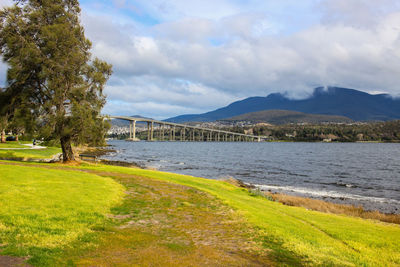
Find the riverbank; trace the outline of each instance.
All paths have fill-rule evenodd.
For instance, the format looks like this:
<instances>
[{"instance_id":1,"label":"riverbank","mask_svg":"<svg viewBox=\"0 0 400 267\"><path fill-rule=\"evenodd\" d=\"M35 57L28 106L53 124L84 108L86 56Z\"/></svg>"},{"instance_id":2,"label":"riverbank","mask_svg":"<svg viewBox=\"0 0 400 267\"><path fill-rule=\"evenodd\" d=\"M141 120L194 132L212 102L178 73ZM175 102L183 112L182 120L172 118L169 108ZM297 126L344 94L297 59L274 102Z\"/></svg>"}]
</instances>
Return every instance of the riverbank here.
<instances>
[{"instance_id":1,"label":"riverbank","mask_svg":"<svg viewBox=\"0 0 400 267\"><path fill-rule=\"evenodd\" d=\"M332 203L327 201L302 197L294 196L283 194L266 192L262 192L266 197L283 204L289 206L303 207L307 209L326 213L339 214L366 219L371 219L389 223L400 224L400 214L388 214L382 213L378 211L366 211L360 206L349 205Z\"/></svg>"},{"instance_id":2,"label":"riverbank","mask_svg":"<svg viewBox=\"0 0 400 267\"><path fill-rule=\"evenodd\" d=\"M230 177L260 186L263 190L292 195L318 199L334 203L360 206L369 211L377 210L387 214L400 213L400 183L399 178L396 174L399 168L398 154L400 144L350 143L235 143L155 142L141 142L109 141L115 151L103 157L104 159L132 162L144 167L175 173L219 179L226 179Z\"/></svg>"},{"instance_id":3,"label":"riverbank","mask_svg":"<svg viewBox=\"0 0 400 267\"><path fill-rule=\"evenodd\" d=\"M325 200L316 199L294 195L281 193L277 193L276 190L264 190L263 186L252 185L250 186L258 188L263 192L259 194L265 194L274 200L286 205L302 207L317 211L339 214L344 214L355 217L380 220L380 221L400 224L400 214L388 213L383 213L377 210L365 210L362 206L358 206L349 204L340 204ZM116 153L117 151L110 146L108 147L95 148L91 147L75 147L74 149L76 158L79 160L79 154L87 154L95 156L99 158L110 153ZM46 159L43 157L55 152L54 148L49 148L44 150L33 158L28 158L31 152L27 151L19 154L27 161L36 161L52 162L56 161L54 157ZM145 166L132 162L108 160L103 159L100 160L101 164L126 167L146 168ZM8 146L15 147L14 141L10 144L4 144L1 146ZM8 159L19 160L22 158L12 158L2 158L6 160ZM21 144L21 146L26 146L26 144ZM245 183L241 183L241 185L245 185Z\"/></svg>"},{"instance_id":4,"label":"riverbank","mask_svg":"<svg viewBox=\"0 0 400 267\"><path fill-rule=\"evenodd\" d=\"M74 165L2 162L0 168L8 168L10 177L25 175L26 179L34 179L33 174L39 171L46 173L60 172L69 177L86 174L104 178L109 177L126 189L123 198L107 212L99 213L99 218L103 218L103 223L88 226L89 237L71 238L68 247L55 247L56 254L50 253L46 244L35 239L30 245L42 244L42 249L32 248L18 255L22 256L32 255L32 250L37 252L36 260L30 259L29 263L43 267L44 257L49 262L59 261L60 265L66 265L65 261L79 265L102 265L115 261L122 265L141 260L145 264L152 260L170 265L181 261L190 265L190 258L198 260L197 265L208 265L200 255L212 255L210 265L224 265L224 260L229 265L239 265L245 261L250 265L340 265L391 266L400 264L400 250L397 244L400 237L400 226L346 216L322 213L303 208L286 206L225 182L169 173L133 168L88 164ZM1 254L15 255L15 249L22 246L16 244L10 248L6 245ZM59 230L46 231L51 235L55 234L68 235L59 224ZM239 239L228 229L244 229ZM152 258L145 255L154 255L154 251L160 252L160 257ZM61 215L65 206L55 206ZM34 222L37 215L32 214L27 217ZM208 223L208 215L217 216ZM8 233L3 231L3 241ZM2 196L1 201L10 201ZM23 203L24 198L19 198L19 203ZM18 187L23 193L25 187ZM93 208L98 205L92 201ZM174 221L172 229L168 226ZM205 220L196 221L200 217ZM7 222L2 221L6 228Z\"/></svg>"},{"instance_id":5,"label":"riverbank","mask_svg":"<svg viewBox=\"0 0 400 267\"><path fill-rule=\"evenodd\" d=\"M258 187L254 185L250 184L243 183L242 181L231 178L224 181L239 187L246 188L252 194L267 198L268 200L275 201L288 206L300 207L315 211L334 214L343 215L365 219L371 219L394 224L400 224L400 214L388 214L382 213L378 211L366 211L360 206L349 205L332 203L331 202L315 199L290 195L278 193L274 193L262 190Z\"/></svg>"},{"instance_id":6,"label":"riverbank","mask_svg":"<svg viewBox=\"0 0 400 267\"><path fill-rule=\"evenodd\" d=\"M262 187L251 184L247 184L239 180L232 178L224 180L236 186L246 188L252 192L261 195L288 206L292 206L301 207L312 210L327 213L340 214L367 219L372 219L395 224L400 224L400 214L388 213L383 213L377 210L366 210L361 206L357 206L349 204L338 204L324 200L308 198L308 197L295 196L281 193L276 193L269 191L263 191ZM83 153L94 155L100 157L108 154L118 152L111 147L106 147L104 148L85 148ZM101 160L102 164L117 166L145 168L145 167L133 162L116 161L108 160Z\"/></svg>"},{"instance_id":7,"label":"riverbank","mask_svg":"<svg viewBox=\"0 0 400 267\"><path fill-rule=\"evenodd\" d=\"M263 186L246 183L233 178L224 179L229 182L233 182L233 184L247 188L250 190L260 190L259 194L264 196L264 194L272 199L285 205L301 207L317 211L338 214L345 214L350 216L368 219L373 219L391 223L400 224L400 214L396 213L385 213L378 210L366 210L360 205L337 203L330 201L289 194L281 193L271 190L264 190ZM115 149L108 147L104 148L90 148L83 153L99 156L104 156L110 153L117 153ZM118 166L147 168L146 167L133 162L101 160L103 164Z\"/></svg>"}]
</instances>

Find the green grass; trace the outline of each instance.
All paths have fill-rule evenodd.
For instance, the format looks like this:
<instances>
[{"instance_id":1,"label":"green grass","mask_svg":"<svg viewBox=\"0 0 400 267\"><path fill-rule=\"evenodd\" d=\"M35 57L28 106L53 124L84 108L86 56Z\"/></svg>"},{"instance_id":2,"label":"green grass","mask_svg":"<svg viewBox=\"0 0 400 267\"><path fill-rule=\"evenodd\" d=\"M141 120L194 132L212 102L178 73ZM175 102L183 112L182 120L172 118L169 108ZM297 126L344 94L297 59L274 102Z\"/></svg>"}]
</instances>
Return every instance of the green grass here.
<instances>
[{"instance_id":1,"label":"green grass","mask_svg":"<svg viewBox=\"0 0 400 267\"><path fill-rule=\"evenodd\" d=\"M19 160L38 159L46 159L50 158L54 155L62 152L60 148L53 147L49 147L45 149L38 149L16 150L0 150L0 159L14 159Z\"/></svg>"},{"instance_id":2,"label":"green grass","mask_svg":"<svg viewBox=\"0 0 400 267\"><path fill-rule=\"evenodd\" d=\"M341 215L329 214L307 210L303 208L285 206L279 203L270 201L262 197L252 195L247 190L236 187L224 182L169 173L165 173L156 171L99 165L100 166L84 166L80 168L112 172L116 172L153 178L189 186L208 192L216 196L245 216L250 224L259 228L265 235L265 244L275 251L276 257L280 257L289 251L303 258L303 263L314 265L333 266L391 266L400 265L400 226Z\"/></svg>"},{"instance_id":3,"label":"green grass","mask_svg":"<svg viewBox=\"0 0 400 267\"><path fill-rule=\"evenodd\" d=\"M22 145L22 143L21 142L13 141L8 141L5 143L0 143L0 148L29 148L26 146Z\"/></svg>"},{"instance_id":4,"label":"green grass","mask_svg":"<svg viewBox=\"0 0 400 267\"><path fill-rule=\"evenodd\" d=\"M30 257L29 262L37 266L49 265L53 257L59 255L65 247L77 241L86 239L90 244L92 231L103 228L107 221L105 215L109 212L110 208L121 201L124 189L121 185L110 178L106 178L95 175L73 171L55 170L7 165L0 165L0 243L2 247L1 254Z\"/></svg>"},{"instance_id":5,"label":"green grass","mask_svg":"<svg viewBox=\"0 0 400 267\"><path fill-rule=\"evenodd\" d=\"M63 266L68 261L77 266L260 266L259 262L264 266L271 262L269 255L269 250L262 247L259 242L255 243L251 229L243 222L243 218L235 213L229 206L223 205L219 199L207 193L188 187L145 177L130 176L116 173L104 173L100 175L110 175L126 187L126 192L123 203L112 208L112 219L117 224L106 232L99 232L100 237L96 247L82 251L78 244L68 251L56 265Z\"/></svg>"},{"instance_id":6,"label":"green grass","mask_svg":"<svg viewBox=\"0 0 400 267\"><path fill-rule=\"evenodd\" d=\"M66 169L84 169L109 175L113 173L126 174L154 179L189 186L216 196L226 204L234 208L236 212L245 218L251 227L258 229L258 235L264 246L271 249L276 261L283 260L290 265L298 265L300 260L302 265L337 266L400 266L400 226L396 225L342 215L329 214L307 210L303 208L286 206L225 182L156 171L112 166L86 164L81 166L65 166ZM116 200L105 200L104 195L97 193L106 189L93 184L82 186L70 186L69 180L76 175L85 177L90 174L76 174L76 172L44 170L40 175L40 168L24 168L0 165L0 233L0 243L10 243L2 253L14 253L25 256L26 252L18 254L18 247L26 248L53 249L54 239L47 241L46 236L60 235L61 244L67 244L69 240L67 232L62 232L65 227L75 233L70 240L85 232L76 229L91 229L87 225L98 225L102 217L84 213L89 209L108 209ZM48 212L54 202L50 200L42 213L42 208L36 208L42 201L51 198L74 199L79 190L88 190L87 196L96 199L95 203L106 201L108 206L101 203L100 207L93 204L76 207L77 201L67 207L60 204L58 217L66 216L68 223L60 228L47 227L48 221L36 215L35 211L44 216L52 216L53 212ZM69 215L77 211L70 208L78 208L85 219L84 228ZM38 183L36 189L31 189L32 179L46 179ZM124 214L126 206L120 206L121 211L114 207L113 212ZM14 201L23 207L16 210L12 208ZM167 249L182 249L175 244L170 244ZM43 199L35 200L35 197L42 196L42 191L46 193ZM59 192L53 192L54 185L59 185ZM43 166L43 164L28 163L29 166ZM51 183L43 183L50 176ZM14 183L18 185L15 190L10 184ZM21 238L20 232L30 238ZM165 209L171 209L165 201ZM36 250L28 250L30 256ZM105 210L95 212L103 215ZM28 172L31 177L23 178ZM15 232L3 231L9 228ZM19 193L27 196L22 199ZM2 178L8 172L7 179ZM186 207L183 201L181 207ZM19 185L21 178L23 182Z\"/></svg>"}]
</instances>

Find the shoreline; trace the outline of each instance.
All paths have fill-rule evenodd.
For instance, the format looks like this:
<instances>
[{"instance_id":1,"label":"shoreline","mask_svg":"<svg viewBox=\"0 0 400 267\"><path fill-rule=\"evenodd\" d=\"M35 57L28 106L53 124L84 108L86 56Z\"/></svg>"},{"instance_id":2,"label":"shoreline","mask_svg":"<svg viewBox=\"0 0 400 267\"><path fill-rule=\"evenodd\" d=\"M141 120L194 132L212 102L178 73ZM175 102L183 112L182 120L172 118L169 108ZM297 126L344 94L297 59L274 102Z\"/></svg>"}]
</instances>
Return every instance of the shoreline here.
<instances>
[{"instance_id":1,"label":"shoreline","mask_svg":"<svg viewBox=\"0 0 400 267\"><path fill-rule=\"evenodd\" d=\"M336 191L328 191L320 189L314 189L301 187L281 186L275 186L260 184L254 184L255 187L260 188L260 190L267 193L276 194L281 194L296 197L319 200L334 204L343 205L350 205L356 207L362 207L366 211L377 211L384 214L399 214L400 216L400 211L398 207L400 207L400 201L395 199L360 195Z\"/></svg>"},{"instance_id":2,"label":"shoreline","mask_svg":"<svg viewBox=\"0 0 400 267\"><path fill-rule=\"evenodd\" d=\"M249 183L245 183L239 179L231 178L227 180L222 178L222 180L240 187L248 189L250 191L259 191L268 198L272 198L272 200L283 204L287 206L303 207L311 210L335 214L342 214L365 219L373 219L389 223L400 224L400 213L386 213L376 209L367 209L362 206L349 203L337 203L323 199L287 194L262 190L256 185ZM101 160L101 163L108 165L115 166L129 167L138 168L146 170L153 170L160 171L160 170L145 167L133 162L116 161L108 160ZM174 174L178 174L180 173L163 171L164 172ZM213 180L210 177L205 179Z\"/></svg>"},{"instance_id":3,"label":"shoreline","mask_svg":"<svg viewBox=\"0 0 400 267\"><path fill-rule=\"evenodd\" d=\"M342 211L356 217L364 218L369 216L376 219L390 217L382 221L397 223L395 224L400 224L400 213L392 212L385 212L376 208L368 208L359 204L354 203L355 201L351 201L345 198L332 197L330 196L312 197L294 193L292 194L285 192L280 192L268 190L261 190L262 185L257 185L250 183L246 183L237 178L232 178L240 183L240 187L244 187L248 189L252 189L259 188L261 192L272 197L276 201L289 206L301 206L305 203L313 203L313 205L305 207L313 210L315 208L311 208L315 203L318 206L330 207L323 210L315 209L315 210L330 213L336 213L337 210ZM151 170L156 170L152 167L146 167L134 162L101 159L101 162L108 165L128 167L132 167ZM116 151L110 145L109 147L95 148L91 148L84 152L93 153L100 157ZM365 200L363 201L371 203L371 201ZM295 203L303 203L302 205L298 205ZM173 174L180 174L172 171ZM326 203L325 205L321 205L321 203ZM327 199L333 200L331 202Z\"/></svg>"},{"instance_id":4,"label":"shoreline","mask_svg":"<svg viewBox=\"0 0 400 267\"><path fill-rule=\"evenodd\" d=\"M268 141L255 142L249 142L251 143L304 143L327 143L327 144L331 143L336 144L340 143L344 144L351 143L366 143L371 144L369 143L384 144L399 144L400 140L396 140L374 141L337 141L333 140L328 142L327 141L317 140L266 140ZM184 143L188 143L192 142L197 143L243 143L250 143L248 142L233 142L229 141L225 142L209 141L205 141L201 142L197 141L183 141ZM107 141L126 141L126 139L109 138ZM166 141L154 140L150 142L163 142L161 143L168 142L172 142L170 141ZM139 140L135 142L149 142L146 140Z\"/></svg>"},{"instance_id":5,"label":"shoreline","mask_svg":"<svg viewBox=\"0 0 400 267\"><path fill-rule=\"evenodd\" d=\"M348 215L354 217L358 217L364 219L372 219L381 221L389 223L400 224L400 214L392 213L384 213L377 210L366 210L361 206L357 206L349 204L338 204L323 200L304 197L294 196L289 195L285 194L265 192L264 193L266 196L271 198L275 201L283 204L289 206L301 207L312 210L327 213Z\"/></svg>"},{"instance_id":6,"label":"shoreline","mask_svg":"<svg viewBox=\"0 0 400 267\"><path fill-rule=\"evenodd\" d=\"M392 213L384 213L378 210L367 210L360 206L349 204L343 204L335 203L323 200L301 196L295 196L283 193L275 193L261 190L260 188L253 184L246 183L240 180L232 178L223 181L225 181L236 186L247 189L252 194L261 196L273 201L278 202L286 206L301 207L311 210L326 213L345 215L366 219L371 219L389 223L400 224L400 214Z\"/></svg>"}]
</instances>

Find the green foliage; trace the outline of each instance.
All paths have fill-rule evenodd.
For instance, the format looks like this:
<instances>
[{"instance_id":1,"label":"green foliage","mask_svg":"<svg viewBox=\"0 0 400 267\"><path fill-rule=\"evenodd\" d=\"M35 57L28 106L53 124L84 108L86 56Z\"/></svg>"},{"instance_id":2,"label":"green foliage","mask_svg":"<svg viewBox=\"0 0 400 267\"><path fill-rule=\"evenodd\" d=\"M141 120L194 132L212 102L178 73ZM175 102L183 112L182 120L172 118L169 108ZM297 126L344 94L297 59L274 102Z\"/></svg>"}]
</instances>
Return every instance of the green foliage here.
<instances>
[{"instance_id":1,"label":"green foliage","mask_svg":"<svg viewBox=\"0 0 400 267\"><path fill-rule=\"evenodd\" d=\"M61 252L64 247L74 242L85 238L89 241L94 238L90 234L94 228L98 229L107 222L105 215L109 212L110 208L121 201L123 193L123 187L111 179L101 177L91 174L47 169L0 165L1 180L0 185L0 242L2 246L2 254L30 257L29 261L37 266L45 266L50 259Z\"/></svg>"},{"instance_id":2,"label":"green foliage","mask_svg":"<svg viewBox=\"0 0 400 267\"><path fill-rule=\"evenodd\" d=\"M48 147L60 147L60 144L59 140L47 140L49 141L44 141L41 145Z\"/></svg>"},{"instance_id":3,"label":"green foliage","mask_svg":"<svg viewBox=\"0 0 400 267\"><path fill-rule=\"evenodd\" d=\"M227 119L227 121L242 121L251 122L268 123L278 125L293 123L304 123L317 124L326 122L337 123L349 123L353 121L347 117L341 116L328 115L314 114L309 114L301 112L286 110L262 110L264 111L253 112L240 115Z\"/></svg>"},{"instance_id":4,"label":"green foliage","mask_svg":"<svg viewBox=\"0 0 400 267\"><path fill-rule=\"evenodd\" d=\"M274 199L269 195L265 194L265 192L264 192L259 188L255 188L257 189L249 189L249 195L255 197L261 197L266 199L270 201L274 201Z\"/></svg>"},{"instance_id":5,"label":"green foliage","mask_svg":"<svg viewBox=\"0 0 400 267\"><path fill-rule=\"evenodd\" d=\"M387 122L364 123L346 124L335 124L303 125L293 124L277 126L257 126L253 128L254 135L259 135L270 136L272 140L295 141L321 141L325 139L331 139L332 141L343 142L355 142L359 141L372 142L400 142L400 121L391 121Z\"/></svg>"},{"instance_id":6,"label":"green foliage","mask_svg":"<svg viewBox=\"0 0 400 267\"><path fill-rule=\"evenodd\" d=\"M98 59L91 60L90 48L92 43L84 36L84 30L79 21L80 11L78 0L20 0L12 7L6 8L0 12L0 51L9 68L7 72L7 88L2 90L0 99L7 104L3 114L12 114L17 125L21 125L21 120L25 122L25 129L36 132L47 139L60 139L65 161L72 158L71 142L77 143L102 144L106 130L106 125L99 116L100 112L106 101L103 91L104 86L112 72L109 64Z\"/></svg>"}]
</instances>

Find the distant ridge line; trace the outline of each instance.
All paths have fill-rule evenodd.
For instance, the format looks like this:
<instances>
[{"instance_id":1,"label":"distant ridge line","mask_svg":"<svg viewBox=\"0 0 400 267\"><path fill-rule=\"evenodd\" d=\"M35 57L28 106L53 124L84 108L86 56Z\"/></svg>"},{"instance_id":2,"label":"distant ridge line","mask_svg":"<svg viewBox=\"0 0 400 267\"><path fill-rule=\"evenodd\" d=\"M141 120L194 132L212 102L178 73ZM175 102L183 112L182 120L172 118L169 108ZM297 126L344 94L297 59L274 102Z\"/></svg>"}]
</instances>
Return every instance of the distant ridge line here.
<instances>
[{"instance_id":1,"label":"distant ridge line","mask_svg":"<svg viewBox=\"0 0 400 267\"><path fill-rule=\"evenodd\" d=\"M313 95L305 99L295 100L290 99L279 93L275 93L271 94L266 97L251 97L238 101L232 103L227 106L208 112L201 114L188 114L170 118L164 121L179 123L190 122L210 122L227 119L248 113L269 110L281 110L301 112L310 114L321 115L329 115L346 117L354 121L386 121L400 119L400 99L394 98L387 94L372 95L358 90L338 87L319 87L314 89Z\"/></svg>"},{"instance_id":2,"label":"distant ridge line","mask_svg":"<svg viewBox=\"0 0 400 267\"><path fill-rule=\"evenodd\" d=\"M329 115L313 114L309 114L301 112L284 110L266 110L262 111L247 113L226 119L223 121L241 121L258 122L263 122L278 125L292 123L312 123L316 124L323 123L350 123L354 121L352 119L342 116Z\"/></svg>"}]
</instances>

